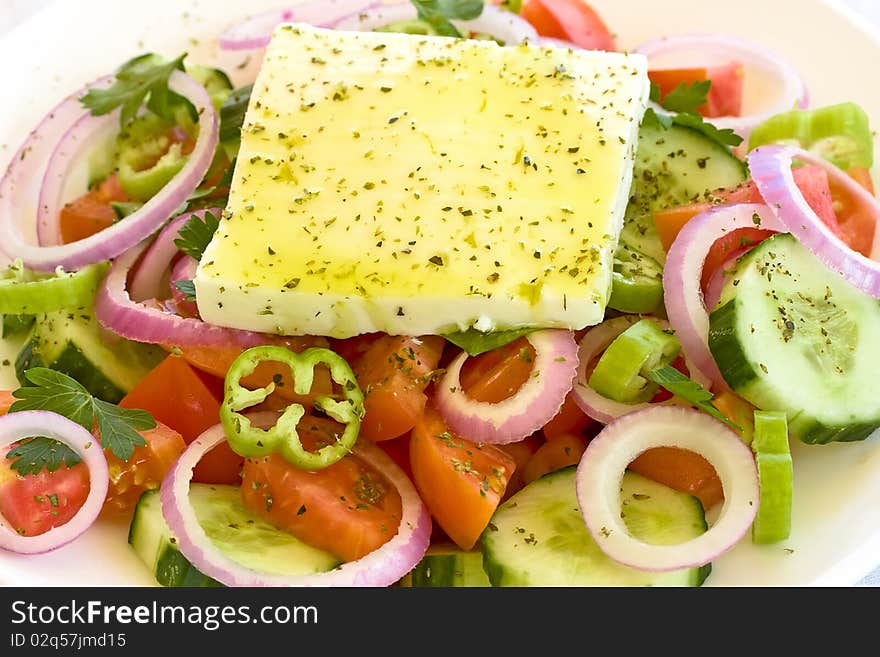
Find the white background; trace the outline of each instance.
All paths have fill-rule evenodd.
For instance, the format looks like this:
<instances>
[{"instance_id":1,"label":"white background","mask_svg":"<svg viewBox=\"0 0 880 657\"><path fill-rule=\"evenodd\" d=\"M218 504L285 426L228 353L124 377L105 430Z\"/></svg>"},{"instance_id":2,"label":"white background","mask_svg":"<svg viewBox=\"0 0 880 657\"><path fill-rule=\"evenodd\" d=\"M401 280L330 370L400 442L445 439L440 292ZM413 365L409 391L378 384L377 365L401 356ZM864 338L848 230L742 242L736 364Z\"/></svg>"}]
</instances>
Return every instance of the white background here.
<instances>
[{"instance_id":1,"label":"white background","mask_svg":"<svg viewBox=\"0 0 880 657\"><path fill-rule=\"evenodd\" d=\"M0 0L0 39L5 32L46 6L54 2L72 2L76 0ZM854 11L866 21L872 23L880 31L880 0L835 0L834 4L842 5ZM875 586L880 586L880 567L861 582L860 585ZM283 0L279 0L279 5L284 4Z\"/></svg>"}]
</instances>

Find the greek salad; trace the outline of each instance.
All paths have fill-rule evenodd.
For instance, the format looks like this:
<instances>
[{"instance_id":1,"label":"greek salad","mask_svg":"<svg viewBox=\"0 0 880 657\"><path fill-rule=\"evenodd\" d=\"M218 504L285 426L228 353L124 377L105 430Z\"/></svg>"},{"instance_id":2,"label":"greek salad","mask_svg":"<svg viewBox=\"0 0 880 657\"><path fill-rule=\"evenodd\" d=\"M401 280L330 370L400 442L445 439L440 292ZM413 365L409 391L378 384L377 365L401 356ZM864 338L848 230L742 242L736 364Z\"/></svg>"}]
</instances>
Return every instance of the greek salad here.
<instances>
[{"instance_id":1,"label":"greek salad","mask_svg":"<svg viewBox=\"0 0 880 657\"><path fill-rule=\"evenodd\" d=\"M26 555L51 552L80 538L95 522L126 522L130 547L159 586L700 586L711 576L712 562L739 543L780 544L793 532L793 441L816 445L869 440L880 426L880 400L869 383L880 360L880 209L872 176L874 135L866 112L852 101L814 108L797 69L764 45L724 34L665 34L626 53L602 18L583 0L410 0L306 0L232 24L217 37L220 48L261 59L256 78L237 88L222 69L192 63L186 53L150 53L109 65L107 74L61 101L27 134L0 180L0 250L10 264L0 275L0 339L15 347L17 387L0 392L0 550Z\"/></svg>"}]
</instances>

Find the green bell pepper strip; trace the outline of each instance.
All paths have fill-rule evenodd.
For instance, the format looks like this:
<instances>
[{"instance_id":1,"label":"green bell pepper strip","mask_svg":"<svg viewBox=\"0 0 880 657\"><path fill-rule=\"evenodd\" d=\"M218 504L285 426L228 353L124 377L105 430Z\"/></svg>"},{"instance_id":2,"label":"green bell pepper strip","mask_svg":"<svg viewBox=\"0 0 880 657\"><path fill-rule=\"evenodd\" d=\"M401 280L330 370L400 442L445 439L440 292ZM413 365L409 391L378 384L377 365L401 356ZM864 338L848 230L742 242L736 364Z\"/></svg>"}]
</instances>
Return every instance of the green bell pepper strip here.
<instances>
[{"instance_id":1,"label":"green bell pepper strip","mask_svg":"<svg viewBox=\"0 0 880 657\"><path fill-rule=\"evenodd\" d=\"M608 306L620 312L646 314L655 312L663 301L663 270L657 261L621 242L614 256L612 272L612 289Z\"/></svg>"},{"instance_id":2,"label":"green bell pepper strip","mask_svg":"<svg viewBox=\"0 0 880 657\"><path fill-rule=\"evenodd\" d=\"M120 185L128 197L135 201L146 202L162 189L186 164L188 157L182 154L182 147L180 143L171 143L168 133L173 127L170 123L153 114L146 114L135 119L117 138L118 162L118 174Z\"/></svg>"},{"instance_id":3,"label":"green bell pepper strip","mask_svg":"<svg viewBox=\"0 0 880 657\"><path fill-rule=\"evenodd\" d=\"M59 269L55 274L39 274L24 268L20 262L16 262L0 274L0 315L27 315L51 312L66 308L91 305L97 291L97 287L107 268L107 263L99 263L87 266L75 272L66 273Z\"/></svg>"},{"instance_id":4,"label":"green bell pepper strip","mask_svg":"<svg viewBox=\"0 0 880 657\"><path fill-rule=\"evenodd\" d=\"M793 481L793 468L789 445L786 415L782 412L762 411L754 411L754 435L751 447L755 453L759 479L760 500L752 528L752 539L755 544L775 543L790 536Z\"/></svg>"},{"instance_id":5,"label":"green bell pepper strip","mask_svg":"<svg viewBox=\"0 0 880 657\"><path fill-rule=\"evenodd\" d=\"M618 336L605 351L597 363L589 379L589 386L605 397L623 403L632 403L649 401L657 391L657 385L650 380L649 373L656 368L670 363L680 352L681 346L676 338L663 330L652 320L643 319L631 326Z\"/></svg>"},{"instance_id":6,"label":"green bell pepper strip","mask_svg":"<svg viewBox=\"0 0 880 657\"><path fill-rule=\"evenodd\" d=\"M775 115L753 129L749 137L749 150L768 144L796 145L820 156L843 170L855 167L871 168L873 161L874 142L867 114L856 103L849 102L810 110L795 110Z\"/></svg>"},{"instance_id":7,"label":"green bell pepper strip","mask_svg":"<svg viewBox=\"0 0 880 657\"><path fill-rule=\"evenodd\" d=\"M349 364L338 354L326 348L310 348L299 354L279 346L258 346L246 350L233 362L225 378L225 395L220 410L220 419L232 450L241 456L249 458L278 453L291 464L301 469L318 470L336 463L351 451L357 439L364 411L363 396ZM302 445L296 427L306 410L296 402L287 407L274 426L266 430L255 427L240 411L264 401L275 389L274 383L255 390L249 390L241 386L240 381L254 372L258 364L265 361L279 362L289 366L294 380L294 391L302 396L310 392L314 379L314 367L323 364L329 368L332 380L342 388L343 402L328 396L315 397L315 405L329 416L345 425L344 431L335 443L322 447L316 452L307 451Z\"/></svg>"}]
</instances>

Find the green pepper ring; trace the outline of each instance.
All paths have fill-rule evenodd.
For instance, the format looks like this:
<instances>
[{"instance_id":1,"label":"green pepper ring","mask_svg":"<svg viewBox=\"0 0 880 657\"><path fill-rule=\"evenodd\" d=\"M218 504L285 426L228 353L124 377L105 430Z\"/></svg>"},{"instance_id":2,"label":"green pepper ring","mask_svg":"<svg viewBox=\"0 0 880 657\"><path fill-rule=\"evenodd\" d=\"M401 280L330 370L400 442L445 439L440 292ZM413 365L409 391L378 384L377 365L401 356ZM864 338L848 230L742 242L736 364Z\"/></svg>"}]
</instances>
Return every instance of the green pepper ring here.
<instances>
[{"instance_id":1,"label":"green pepper ring","mask_svg":"<svg viewBox=\"0 0 880 657\"><path fill-rule=\"evenodd\" d=\"M244 351L232 364L226 375L223 402L220 409L220 419L232 450L244 457L258 457L277 452L292 465L306 470L318 470L336 463L351 451L357 439L364 410L362 393L348 362L330 349L312 347L298 354L280 346L257 346ZM319 364L327 365L333 381L342 387L344 400L338 401L328 396L315 397L315 405L332 418L345 424L345 430L335 443L322 447L316 452L306 451L295 428L306 411L300 403L291 403L281 415L274 426L266 430L256 428L240 411L264 401L275 389L275 382L253 391L240 386L240 380L254 372L258 364L264 361L271 361L288 364L293 375L295 392L303 396L310 391L314 378L314 368Z\"/></svg>"}]
</instances>

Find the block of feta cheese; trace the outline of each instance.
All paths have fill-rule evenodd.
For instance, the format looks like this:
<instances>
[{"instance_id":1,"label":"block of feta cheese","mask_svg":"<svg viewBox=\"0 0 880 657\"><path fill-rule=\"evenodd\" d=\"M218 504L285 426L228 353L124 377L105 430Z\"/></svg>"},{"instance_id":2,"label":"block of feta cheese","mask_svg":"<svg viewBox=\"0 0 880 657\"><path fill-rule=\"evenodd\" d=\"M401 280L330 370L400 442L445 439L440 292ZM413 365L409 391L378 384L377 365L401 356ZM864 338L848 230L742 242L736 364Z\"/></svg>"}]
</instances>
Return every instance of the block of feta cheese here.
<instances>
[{"instance_id":1,"label":"block of feta cheese","mask_svg":"<svg viewBox=\"0 0 880 657\"><path fill-rule=\"evenodd\" d=\"M610 293L612 262L631 183L633 153L649 90L645 59L641 55L527 46L502 47L494 42L373 32L333 31L286 23L275 30L248 104L228 206L198 268L195 283L201 318L217 325L288 335L309 334L342 337L376 331L406 335L437 334L474 327L483 332L528 326L578 329L600 322Z\"/></svg>"}]
</instances>

